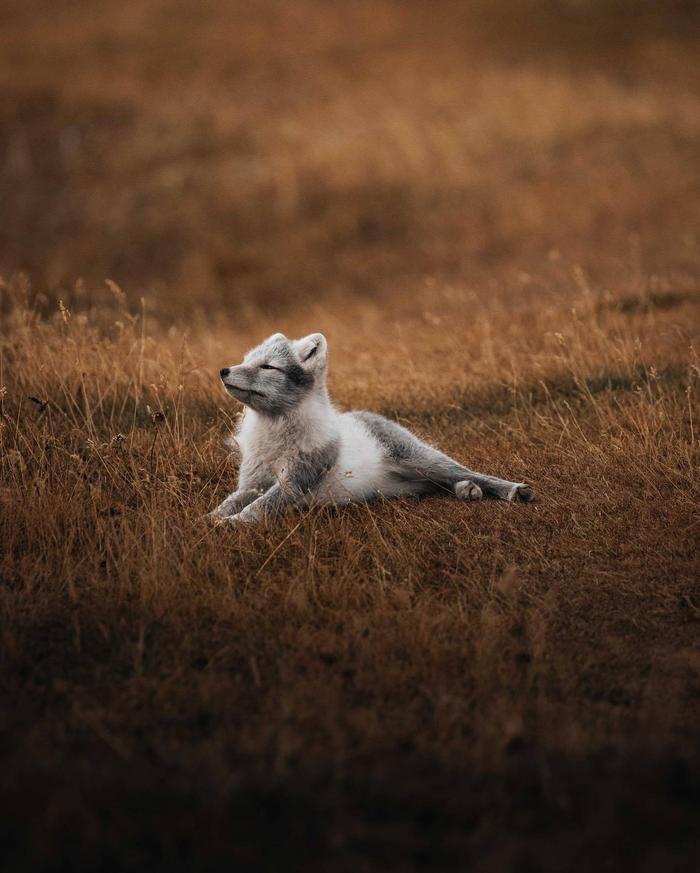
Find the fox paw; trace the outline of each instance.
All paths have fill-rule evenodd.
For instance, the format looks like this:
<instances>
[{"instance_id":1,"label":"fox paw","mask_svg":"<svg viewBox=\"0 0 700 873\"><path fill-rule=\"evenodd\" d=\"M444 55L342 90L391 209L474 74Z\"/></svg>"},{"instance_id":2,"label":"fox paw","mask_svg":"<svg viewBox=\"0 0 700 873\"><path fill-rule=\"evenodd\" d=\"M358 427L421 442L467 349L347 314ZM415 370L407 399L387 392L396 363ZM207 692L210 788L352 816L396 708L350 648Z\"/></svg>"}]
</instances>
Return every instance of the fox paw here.
<instances>
[{"instance_id":1,"label":"fox paw","mask_svg":"<svg viewBox=\"0 0 700 873\"><path fill-rule=\"evenodd\" d=\"M472 481L468 480L463 480L455 484L455 493L457 498L462 500L475 501L481 500L483 496L482 489Z\"/></svg>"},{"instance_id":2,"label":"fox paw","mask_svg":"<svg viewBox=\"0 0 700 873\"><path fill-rule=\"evenodd\" d=\"M509 501L532 502L535 498L534 489L530 486L523 483L519 483L512 488L508 497Z\"/></svg>"}]
</instances>

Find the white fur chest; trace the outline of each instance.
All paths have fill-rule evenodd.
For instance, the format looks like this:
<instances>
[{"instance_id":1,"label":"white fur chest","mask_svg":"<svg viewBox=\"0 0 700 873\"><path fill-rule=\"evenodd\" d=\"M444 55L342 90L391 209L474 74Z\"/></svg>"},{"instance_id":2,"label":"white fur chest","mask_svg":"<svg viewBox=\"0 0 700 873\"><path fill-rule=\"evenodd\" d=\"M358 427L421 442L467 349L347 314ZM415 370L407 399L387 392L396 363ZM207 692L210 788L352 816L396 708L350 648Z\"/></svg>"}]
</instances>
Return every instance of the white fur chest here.
<instances>
[{"instance_id":1,"label":"white fur chest","mask_svg":"<svg viewBox=\"0 0 700 873\"><path fill-rule=\"evenodd\" d=\"M310 452L326 445L338 435L337 420L339 416L328 403L324 403L315 398L310 398L291 416L277 419L263 416L250 409L246 410L235 439L244 460L253 460L279 470L288 462L301 454Z\"/></svg>"},{"instance_id":2,"label":"white fur chest","mask_svg":"<svg viewBox=\"0 0 700 873\"><path fill-rule=\"evenodd\" d=\"M390 488L387 467L381 447L356 417L349 413L338 416L338 430L340 439L338 460L334 468L329 474L320 489L319 497L320 501L345 502L368 499Z\"/></svg>"}]
</instances>

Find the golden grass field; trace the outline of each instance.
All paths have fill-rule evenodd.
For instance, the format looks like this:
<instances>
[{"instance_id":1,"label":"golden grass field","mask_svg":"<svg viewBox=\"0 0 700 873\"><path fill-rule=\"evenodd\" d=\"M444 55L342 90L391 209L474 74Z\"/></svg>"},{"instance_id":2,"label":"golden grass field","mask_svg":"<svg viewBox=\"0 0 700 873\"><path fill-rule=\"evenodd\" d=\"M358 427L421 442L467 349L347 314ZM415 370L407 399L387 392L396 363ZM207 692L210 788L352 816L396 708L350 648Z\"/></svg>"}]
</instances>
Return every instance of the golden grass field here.
<instances>
[{"instance_id":1,"label":"golden grass field","mask_svg":"<svg viewBox=\"0 0 700 873\"><path fill-rule=\"evenodd\" d=\"M692 2L394 2L86 0L0 1L0 725L3 870L200 871L237 870L692 871L700 866L700 576L698 572L700 431L700 83L698 11ZM292 515L270 528L227 529L200 521L236 483L237 460L223 447L241 409L221 389L217 370L278 329L293 337L323 330L330 343L330 394L341 408L369 408L398 420L475 469L533 483L539 500L531 505L403 500Z\"/></svg>"}]
</instances>

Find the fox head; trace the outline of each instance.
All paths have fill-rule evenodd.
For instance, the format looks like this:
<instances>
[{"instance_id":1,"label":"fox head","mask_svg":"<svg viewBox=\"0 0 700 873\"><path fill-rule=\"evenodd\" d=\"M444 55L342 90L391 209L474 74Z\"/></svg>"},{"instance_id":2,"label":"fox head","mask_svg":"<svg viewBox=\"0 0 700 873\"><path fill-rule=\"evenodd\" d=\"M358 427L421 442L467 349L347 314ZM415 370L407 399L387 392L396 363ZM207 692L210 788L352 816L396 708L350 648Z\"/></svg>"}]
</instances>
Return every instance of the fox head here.
<instances>
[{"instance_id":1,"label":"fox head","mask_svg":"<svg viewBox=\"0 0 700 873\"><path fill-rule=\"evenodd\" d=\"M256 412L273 417L288 414L313 392L324 393L328 358L327 341L321 333L315 333L298 340L291 340L282 334L278 333L271 336L246 354L241 364L221 368L220 375L223 385L231 395Z\"/></svg>"}]
</instances>

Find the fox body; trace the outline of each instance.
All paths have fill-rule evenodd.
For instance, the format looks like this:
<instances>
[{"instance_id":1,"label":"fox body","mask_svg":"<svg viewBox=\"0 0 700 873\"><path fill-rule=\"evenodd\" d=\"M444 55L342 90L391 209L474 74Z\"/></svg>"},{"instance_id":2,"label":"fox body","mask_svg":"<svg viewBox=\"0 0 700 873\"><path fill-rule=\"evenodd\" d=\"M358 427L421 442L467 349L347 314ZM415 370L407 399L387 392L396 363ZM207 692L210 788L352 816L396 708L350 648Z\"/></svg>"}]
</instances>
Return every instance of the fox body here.
<instances>
[{"instance_id":1,"label":"fox body","mask_svg":"<svg viewBox=\"0 0 700 873\"><path fill-rule=\"evenodd\" d=\"M277 333L250 351L240 365L224 368L219 372L225 389L247 407L235 439L242 455L238 488L210 514L214 517L232 522L261 521L292 508L315 504L360 502L379 497L415 496L444 493L468 500L479 500L484 494L507 500L532 500L533 494L530 486L473 472L421 440L405 428L375 413L360 411L340 413L331 405L326 386L328 351L325 337L319 332L293 341Z\"/></svg>"}]
</instances>

